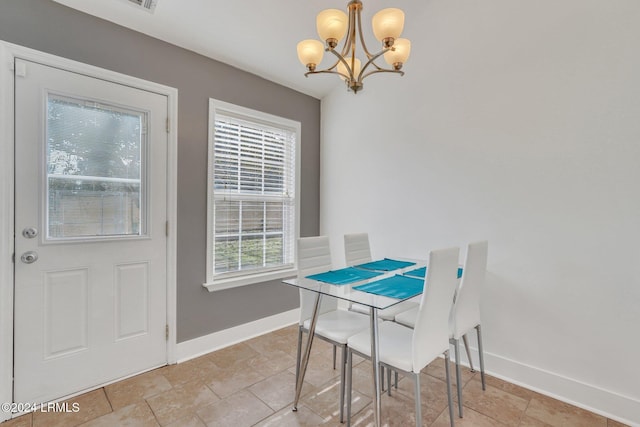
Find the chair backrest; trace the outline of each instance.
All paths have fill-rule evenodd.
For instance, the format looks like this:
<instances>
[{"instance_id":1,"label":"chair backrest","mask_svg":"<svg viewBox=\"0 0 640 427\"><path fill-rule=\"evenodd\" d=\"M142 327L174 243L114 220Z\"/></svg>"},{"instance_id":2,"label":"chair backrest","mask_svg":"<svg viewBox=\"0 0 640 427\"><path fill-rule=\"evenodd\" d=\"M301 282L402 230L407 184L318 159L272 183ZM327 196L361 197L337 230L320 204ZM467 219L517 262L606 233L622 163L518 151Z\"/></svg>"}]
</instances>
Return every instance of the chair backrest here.
<instances>
[{"instance_id":1,"label":"chair backrest","mask_svg":"<svg viewBox=\"0 0 640 427\"><path fill-rule=\"evenodd\" d=\"M298 280L307 276L331 270L332 265L329 238L326 236L311 237L299 238L297 247L298 263ZM316 293L311 291L300 289L300 324L311 317L313 309L313 305L316 297ZM337 309L337 300L331 297L323 296L321 304L320 313L324 313Z\"/></svg>"},{"instance_id":2,"label":"chair backrest","mask_svg":"<svg viewBox=\"0 0 640 427\"><path fill-rule=\"evenodd\" d=\"M456 295L451 314L450 321L450 333L453 338L458 339L468 331L476 326L480 324L480 306L479 301L482 287L484 283L486 271L488 250L488 241L469 243L462 277L456 291Z\"/></svg>"},{"instance_id":3,"label":"chair backrest","mask_svg":"<svg viewBox=\"0 0 640 427\"><path fill-rule=\"evenodd\" d=\"M424 284L424 288L413 332L412 354L413 372L418 372L434 359L449 349L449 317L452 306L453 296L456 289L459 248L451 248L430 251L427 272Z\"/></svg>"},{"instance_id":4,"label":"chair backrest","mask_svg":"<svg viewBox=\"0 0 640 427\"><path fill-rule=\"evenodd\" d=\"M369 262L372 260L369 241L367 233L355 233L353 234L345 234L344 237L345 256L346 266L352 266Z\"/></svg>"}]
</instances>

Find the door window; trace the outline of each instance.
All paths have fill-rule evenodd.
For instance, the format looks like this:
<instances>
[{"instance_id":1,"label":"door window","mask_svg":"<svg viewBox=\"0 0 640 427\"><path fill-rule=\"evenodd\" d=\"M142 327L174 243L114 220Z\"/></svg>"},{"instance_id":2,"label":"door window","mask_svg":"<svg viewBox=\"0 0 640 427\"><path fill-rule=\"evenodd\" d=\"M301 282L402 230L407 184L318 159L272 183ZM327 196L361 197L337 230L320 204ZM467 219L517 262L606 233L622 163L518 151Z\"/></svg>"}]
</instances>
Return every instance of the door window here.
<instances>
[{"instance_id":1,"label":"door window","mask_svg":"<svg viewBox=\"0 0 640 427\"><path fill-rule=\"evenodd\" d=\"M47 96L46 165L46 222L47 240L80 239L84 240L97 237L142 236L146 234L145 205L145 185L146 129L147 113L53 94Z\"/></svg>"}]
</instances>

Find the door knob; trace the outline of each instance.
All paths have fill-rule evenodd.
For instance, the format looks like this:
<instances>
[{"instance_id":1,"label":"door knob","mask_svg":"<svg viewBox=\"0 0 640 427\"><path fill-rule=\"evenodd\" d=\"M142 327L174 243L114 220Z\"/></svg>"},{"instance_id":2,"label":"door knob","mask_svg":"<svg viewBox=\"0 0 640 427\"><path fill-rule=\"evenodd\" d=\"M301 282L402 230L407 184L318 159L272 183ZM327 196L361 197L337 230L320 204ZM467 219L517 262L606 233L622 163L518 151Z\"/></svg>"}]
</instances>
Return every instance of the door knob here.
<instances>
[{"instance_id":1,"label":"door knob","mask_svg":"<svg viewBox=\"0 0 640 427\"><path fill-rule=\"evenodd\" d=\"M35 238L38 234L38 230L34 227L28 227L24 229L23 228L22 235L26 238L30 238L28 239Z\"/></svg>"},{"instance_id":2,"label":"door knob","mask_svg":"<svg viewBox=\"0 0 640 427\"><path fill-rule=\"evenodd\" d=\"M30 264L35 262L38 260L38 256L37 252L33 251L29 251L22 254L21 258L22 262L26 264Z\"/></svg>"}]
</instances>

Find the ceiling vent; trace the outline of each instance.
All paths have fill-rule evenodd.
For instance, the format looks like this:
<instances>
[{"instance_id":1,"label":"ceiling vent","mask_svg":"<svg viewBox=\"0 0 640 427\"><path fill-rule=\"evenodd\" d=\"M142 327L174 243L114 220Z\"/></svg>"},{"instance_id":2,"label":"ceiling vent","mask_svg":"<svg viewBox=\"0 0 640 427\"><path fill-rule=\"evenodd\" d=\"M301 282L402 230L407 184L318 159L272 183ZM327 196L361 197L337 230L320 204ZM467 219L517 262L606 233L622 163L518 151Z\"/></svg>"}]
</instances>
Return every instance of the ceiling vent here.
<instances>
[{"instance_id":1,"label":"ceiling vent","mask_svg":"<svg viewBox=\"0 0 640 427\"><path fill-rule=\"evenodd\" d=\"M155 9L158 0L128 0L130 3L149 12L153 12Z\"/></svg>"}]
</instances>

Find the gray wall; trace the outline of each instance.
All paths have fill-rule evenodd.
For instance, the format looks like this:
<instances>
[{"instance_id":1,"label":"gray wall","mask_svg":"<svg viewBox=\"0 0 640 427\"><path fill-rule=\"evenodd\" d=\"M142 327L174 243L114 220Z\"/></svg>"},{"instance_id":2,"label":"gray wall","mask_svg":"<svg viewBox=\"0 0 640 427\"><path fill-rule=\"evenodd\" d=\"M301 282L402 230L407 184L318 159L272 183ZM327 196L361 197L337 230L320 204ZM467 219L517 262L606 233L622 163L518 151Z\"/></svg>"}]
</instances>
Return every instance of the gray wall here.
<instances>
[{"instance_id":1,"label":"gray wall","mask_svg":"<svg viewBox=\"0 0 640 427\"><path fill-rule=\"evenodd\" d=\"M177 322L178 342L184 341L295 308L298 304L297 292L276 281L211 293L202 287L206 274L206 202L208 103L210 97L302 122L301 236L317 235L319 230L319 179L320 101L313 98L192 52L46 0L0 0L0 39L24 46L177 88L179 92L178 129Z\"/></svg>"}]
</instances>

